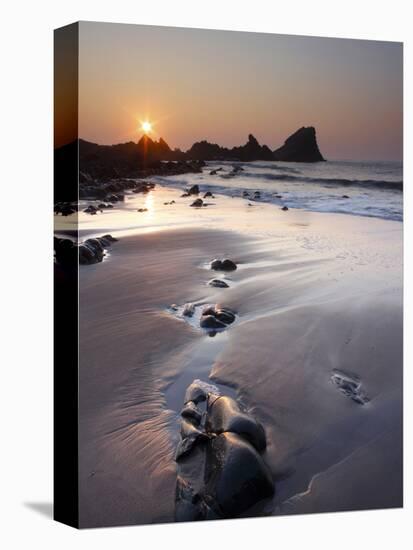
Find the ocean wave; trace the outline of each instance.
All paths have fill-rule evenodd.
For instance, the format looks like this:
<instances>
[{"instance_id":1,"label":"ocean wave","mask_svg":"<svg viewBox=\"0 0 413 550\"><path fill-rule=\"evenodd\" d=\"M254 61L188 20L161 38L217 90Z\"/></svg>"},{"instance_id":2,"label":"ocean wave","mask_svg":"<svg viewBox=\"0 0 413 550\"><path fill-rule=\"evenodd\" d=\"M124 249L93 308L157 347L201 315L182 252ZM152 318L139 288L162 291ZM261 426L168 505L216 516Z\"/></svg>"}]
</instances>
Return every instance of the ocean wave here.
<instances>
[{"instance_id":1,"label":"ocean wave","mask_svg":"<svg viewBox=\"0 0 413 550\"><path fill-rule=\"evenodd\" d=\"M275 174L269 173L259 173L247 172L242 175L245 177L257 179L264 179L274 181L282 181L306 183L314 183L319 185L332 186L347 186L370 187L374 187L382 189L387 189L401 191L403 190L403 181L401 180L392 181L388 180L356 179L334 178L321 178L301 176Z\"/></svg>"}]
</instances>

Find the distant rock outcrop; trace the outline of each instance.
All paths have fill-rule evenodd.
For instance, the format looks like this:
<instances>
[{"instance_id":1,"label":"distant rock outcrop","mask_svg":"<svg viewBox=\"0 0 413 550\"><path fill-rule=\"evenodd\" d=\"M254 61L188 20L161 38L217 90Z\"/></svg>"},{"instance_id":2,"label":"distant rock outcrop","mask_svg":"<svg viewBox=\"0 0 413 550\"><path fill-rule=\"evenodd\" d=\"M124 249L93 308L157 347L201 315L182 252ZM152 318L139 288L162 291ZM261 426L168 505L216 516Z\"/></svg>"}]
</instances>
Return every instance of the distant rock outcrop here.
<instances>
[{"instance_id":1,"label":"distant rock outcrop","mask_svg":"<svg viewBox=\"0 0 413 550\"><path fill-rule=\"evenodd\" d=\"M167 143L161 138L157 142L145 134L138 143L130 142L113 145L101 145L89 142L82 139L78 140L80 180L84 184L88 181L116 179L128 177L145 177L153 173L164 174L183 173L197 167L184 164L186 154L178 150L171 150ZM175 161L174 163L170 162L160 162L163 161Z\"/></svg>"},{"instance_id":2,"label":"distant rock outcrop","mask_svg":"<svg viewBox=\"0 0 413 550\"><path fill-rule=\"evenodd\" d=\"M240 160L245 162L257 160L273 160L273 155L270 149L265 145L260 145L255 137L250 133L248 137L248 142L244 146L238 147L234 147L232 150L234 157Z\"/></svg>"},{"instance_id":3,"label":"distant rock outcrop","mask_svg":"<svg viewBox=\"0 0 413 550\"><path fill-rule=\"evenodd\" d=\"M283 146L273 152L273 160L291 162L317 162L325 160L321 154L317 144L315 128L313 127L302 127L286 139L286 140Z\"/></svg>"},{"instance_id":4,"label":"distant rock outcrop","mask_svg":"<svg viewBox=\"0 0 413 550\"><path fill-rule=\"evenodd\" d=\"M249 134L247 143L241 146L230 148L222 147L217 144L205 141L196 142L185 154L187 159L198 160L237 160L245 162L260 160L273 160L273 156L272 152L268 146L264 145L261 146L255 137L251 134Z\"/></svg>"},{"instance_id":5,"label":"distant rock outcrop","mask_svg":"<svg viewBox=\"0 0 413 550\"><path fill-rule=\"evenodd\" d=\"M261 145L253 135L249 133L248 140L244 145L228 148L204 140L194 143L190 149L184 152L179 149L171 149L164 139L154 140L144 134L138 142L130 142L113 145L100 145L80 139L55 150L55 197L57 201L76 201L78 193L78 181L83 187L92 186L97 182L117 180L127 178L141 178L156 175L174 175L189 172L201 172L204 161L239 161L243 162L260 161L318 162L324 160L317 145L315 128L311 127L302 127L289 137L282 147L272 152L267 145ZM231 172L220 177L231 178L242 169L236 166ZM212 175L218 172L219 168L212 171ZM104 200L104 195L97 197Z\"/></svg>"}]
</instances>

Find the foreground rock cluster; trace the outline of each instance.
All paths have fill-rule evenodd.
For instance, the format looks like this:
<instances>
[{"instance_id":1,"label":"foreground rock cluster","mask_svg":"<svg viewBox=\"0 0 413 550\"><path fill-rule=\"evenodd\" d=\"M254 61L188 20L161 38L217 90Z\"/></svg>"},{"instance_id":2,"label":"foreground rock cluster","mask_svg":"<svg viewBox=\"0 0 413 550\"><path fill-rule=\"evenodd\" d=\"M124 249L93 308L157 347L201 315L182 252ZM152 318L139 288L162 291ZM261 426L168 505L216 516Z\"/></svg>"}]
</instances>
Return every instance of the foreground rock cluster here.
<instances>
[{"instance_id":1,"label":"foreground rock cluster","mask_svg":"<svg viewBox=\"0 0 413 550\"><path fill-rule=\"evenodd\" d=\"M54 237L54 249L56 262L64 266L73 267L77 266L77 262L81 265L89 265L102 262L108 248L115 242L117 242L117 239L108 234L101 237L88 239L81 243L77 244L73 240L69 239Z\"/></svg>"},{"instance_id":2,"label":"foreground rock cluster","mask_svg":"<svg viewBox=\"0 0 413 550\"><path fill-rule=\"evenodd\" d=\"M175 517L177 521L187 521L238 517L247 514L249 509L273 495L274 486L271 474L261 455L266 447L265 431L260 423L248 413L242 410L236 400L230 397L221 395L216 387L196 379L187 389L181 414L180 441L177 447L175 458L178 464Z\"/></svg>"}]
</instances>

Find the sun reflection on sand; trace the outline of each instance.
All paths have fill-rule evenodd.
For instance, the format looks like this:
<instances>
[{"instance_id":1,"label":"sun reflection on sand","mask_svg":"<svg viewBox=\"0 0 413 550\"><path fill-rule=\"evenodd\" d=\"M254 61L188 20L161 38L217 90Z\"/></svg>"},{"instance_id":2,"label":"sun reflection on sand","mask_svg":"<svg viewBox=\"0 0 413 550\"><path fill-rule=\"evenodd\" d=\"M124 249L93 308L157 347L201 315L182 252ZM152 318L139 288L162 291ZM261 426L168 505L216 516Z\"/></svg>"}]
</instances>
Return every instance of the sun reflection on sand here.
<instances>
[{"instance_id":1,"label":"sun reflection on sand","mask_svg":"<svg viewBox=\"0 0 413 550\"><path fill-rule=\"evenodd\" d=\"M154 197L152 192L150 192L146 194L145 199L144 206L147 210L147 217L152 218L154 217L156 211Z\"/></svg>"}]
</instances>

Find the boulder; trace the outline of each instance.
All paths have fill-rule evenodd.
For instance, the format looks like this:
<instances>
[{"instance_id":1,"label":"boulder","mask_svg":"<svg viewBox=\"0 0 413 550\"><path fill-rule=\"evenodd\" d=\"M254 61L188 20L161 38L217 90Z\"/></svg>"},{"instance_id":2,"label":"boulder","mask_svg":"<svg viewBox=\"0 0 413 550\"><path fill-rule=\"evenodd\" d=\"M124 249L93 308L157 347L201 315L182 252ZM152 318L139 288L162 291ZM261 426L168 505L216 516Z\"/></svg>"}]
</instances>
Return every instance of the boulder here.
<instances>
[{"instance_id":1,"label":"boulder","mask_svg":"<svg viewBox=\"0 0 413 550\"><path fill-rule=\"evenodd\" d=\"M62 265L75 267L78 263L81 265L89 265L102 262L106 249L118 240L108 234L101 237L88 239L78 245L70 239L62 239L55 237L54 241L54 245L56 262Z\"/></svg>"},{"instance_id":2,"label":"boulder","mask_svg":"<svg viewBox=\"0 0 413 550\"><path fill-rule=\"evenodd\" d=\"M232 432L242 436L253 445L257 451L262 452L266 447L266 441L264 429L253 417L241 411L237 402L233 399L225 395L214 400L211 407L209 407L206 425L207 432L213 432L217 434L225 432Z\"/></svg>"},{"instance_id":3,"label":"boulder","mask_svg":"<svg viewBox=\"0 0 413 550\"><path fill-rule=\"evenodd\" d=\"M193 424L197 426L200 422L202 417L202 413L201 412L193 401L187 401L189 402L185 403L184 407L181 411L181 416L190 420Z\"/></svg>"},{"instance_id":4,"label":"boulder","mask_svg":"<svg viewBox=\"0 0 413 550\"><path fill-rule=\"evenodd\" d=\"M203 200L200 198L198 198L189 206L198 208L204 206Z\"/></svg>"},{"instance_id":5,"label":"boulder","mask_svg":"<svg viewBox=\"0 0 413 550\"><path fill-rule=\"evenodd\" d=\"M226 328L226 324L217 319L214 315L203 315L201 318L200 323L200 327L206 329L222 329Z\"/></svg>"},{"instance_id":6,"label":"boulder","mask_svg":"<svg viewBox=\"0 0 413 550\"><path fill-rule=\"evenodd\" d=\"M220 288L228 288L229 286L224 280L220 279L211 279L208 283L209 286Z\"/></svg>"},{"instance_id":7,"label":"boulder","mask_svg":"<svg viewBox=\"0 0 413 550\"><path fill-rule=\"evenodd\" d=\"M191 303L188 303L187 305L186 303L183 309L182 314L183 315L187 317L191 317L194 315L195 309L194 305Z\"/></svg>"},{"instance_id":8,"label":"boulder","mask_svg":"<svg viewBox=\"0 0 413 550\"><path fill-rule=\"evenodd\" d=\"M191 195L198 195L199 193L199 186L196 184L195 184L188 190L188 194Z\"/></svg>"},{"instance_id":9,"label":"boulder","mask_svg":"<svg viewBox=\"0 0 413 550\"><path fill-rule=\"evenodd\" d=\"M210 394L218 394L219 391L217 387L211 384L206 383L196 378L188 387L185 393L184 402L185 403L192 401L197 404L206 400Z\"/></svg>"},{"instance_id":10,"label":"boulder","mask_svg":"<svg viewBox=\"0 0 413 550\"><path fill-rule=\"evenodd\" d=\"M273 481L269 470L259 453L246 441L238 434L227 432L219 435L209 440L208 445L205 478L205 489L204 498L206 502L221 518L233 518L245 513L256 503L273 495L274 491Z\"/></svg>"},{"instance_id":11,"label":"boulder","mask_svg":"<svg viewBox=\"0 0 413 550\"><path fill-rule=\"evenodd\" d=\"M192 418L182 417L180 432L181 439L177 447L175 456L178 470L175 500L175 520L180 521L232 518L244 516L252 511L256 514L262 502L274 495L274 486L271 474L261 455L266 445L264 429L258 421L247 413L241 410L236 400L226 396L220 396L217 387L195 379L187 389L185 399L192 398L199 403L207 401L206 411L199 421L193 422ZM193 400L189 400L182 412L190 405L191 409L197 408Z\"/></svg>"},{"instance_id":12,"label":"boulder","mask_svg":"<svg viewBox=\"0 0 413 550\"><path fill-rule=\"evenodd\" d=\"M302 127L286 139L286 140L283 146L273 152L273 160L291 162L306 162L308 163L324 161L325 160L321 154L316 139L316 132L314 127Z\"/></svg>"},{"instance_id":13,"label":"boulder","mask_svg":"<svg viewBox=\"0 0 413 550\"><path fill-rule=\"evenodd\" d=\"M211 262L211 269L215 270L224 271L232 271L237 269L237 265L232 260L228 259L221 260L217 259L216 259Z\"/></svg>"}]
</instances>

